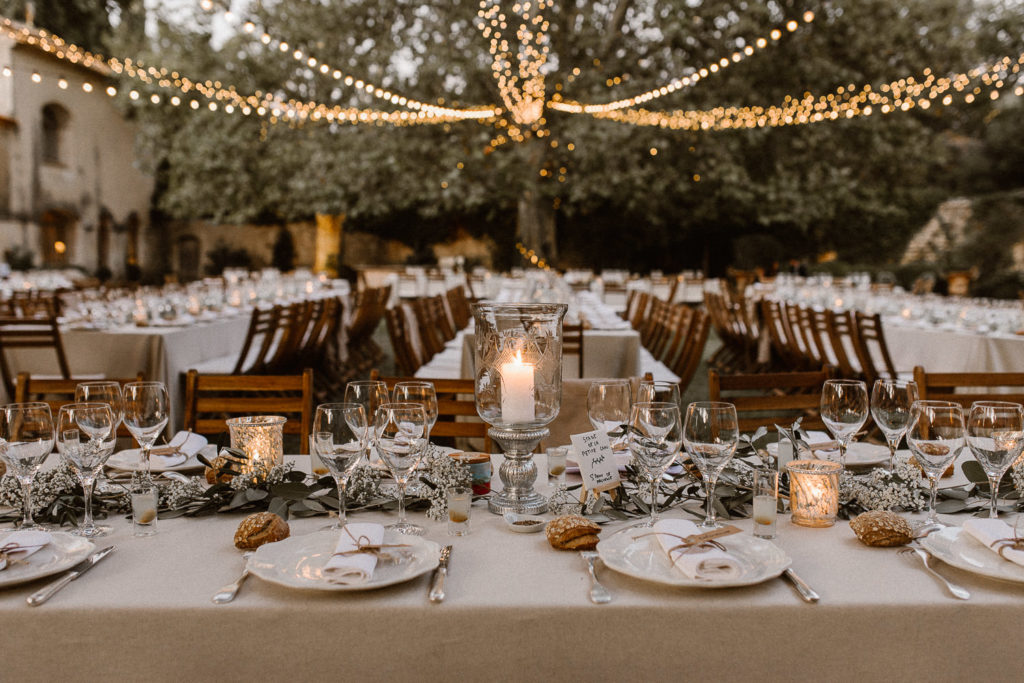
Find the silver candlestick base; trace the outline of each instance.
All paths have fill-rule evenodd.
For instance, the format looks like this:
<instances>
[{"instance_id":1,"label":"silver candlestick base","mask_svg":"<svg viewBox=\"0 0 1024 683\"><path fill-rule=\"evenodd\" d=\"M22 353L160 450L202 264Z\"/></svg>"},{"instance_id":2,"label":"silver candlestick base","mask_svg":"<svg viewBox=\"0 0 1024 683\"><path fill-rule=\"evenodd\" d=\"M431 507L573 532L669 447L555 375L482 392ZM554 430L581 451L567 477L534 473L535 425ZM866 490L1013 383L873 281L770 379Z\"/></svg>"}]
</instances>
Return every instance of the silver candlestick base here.
<instances>
[{"instance_id":1,"label":"silver candlestick base","mask_svg":"<svg viewBox=\"0 0 1024 683\"><path fill-rule=\"evenodd\" d=\"M491 438L500 445L504 453L504 461L499 469L499 473L503 488L501 492L493 493L489 500L489 508L492 513L502 515L508 512L523 514L539 514L547 511L547 501L545 497L534 491L533 486L537 476L537 468L533 460L533 450L549 433L548 428L524 429L506 429L491 427L488 432Z\"/></svg>"}]
</instances>

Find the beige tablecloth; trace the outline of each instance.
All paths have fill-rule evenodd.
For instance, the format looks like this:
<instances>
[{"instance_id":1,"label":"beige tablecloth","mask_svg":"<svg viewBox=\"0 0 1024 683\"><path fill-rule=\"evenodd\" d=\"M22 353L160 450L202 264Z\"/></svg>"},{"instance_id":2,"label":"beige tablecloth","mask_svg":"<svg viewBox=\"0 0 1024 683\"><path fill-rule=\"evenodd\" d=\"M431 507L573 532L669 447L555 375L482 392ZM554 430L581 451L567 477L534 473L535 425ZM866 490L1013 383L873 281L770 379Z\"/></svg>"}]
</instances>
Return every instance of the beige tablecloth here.
<instances>
[{"instance_id":1,"label":"beige tablecloth","mask_svg":"<svg viewBox=\"0 0 1024 683\"><path fill-rule=\"evenodd\" d=\"M944 330L932 327L919 327L897 324L887 320L884 325L886 340L896 369L900 372L911 372L916 365L920 365L930 372L1019 372L1024 370L1024 336L1012 336L1004 334L984 334L963 330Z\"/></svg>"},{"instance_id":2,"label":"beige tablecloth","mask_svg":"<svg viewBox=\"0 0 1024 683\"><path fill-rule=\"evenodd\" d=\"M14 681L89 680L222 681L342 679L348 681L507 681L850 680L1016 680L1024 661L1019 642L1024 586L995 582L941 565L940 571L967 587L974 594L968 603L951 599L915 560L898 556L895 550L862 547L844 522L830 529L804 529L781 518L776 543L792 557L796 571L823 596L817 605L804 604L785 581L775 579L753 587L717 590L671 589L602 570L599 576L614 596L610 604L598 607L587 600L589 581L577 554L552 550L540 534L513 534L479 501L473 508L471 535L457 539L445 536L445 526L412 516L428 528L428 538L454 545L445 603L434 606L427 601L428 577L373 592L337 594L290 590L250 578L235 602L220 607L209 602L213 592L239 575L243 560L231 541L239 515L161 521L156 537L133 538L125 521L113 519L116 553L42 607L29 608L23 599L44 582L0 590L0 679ZM310 533L325 524L322 518L292 520L292 534ZM356 519L385 521L394 515L363 513Z\"/></svg>"}]
</instances>

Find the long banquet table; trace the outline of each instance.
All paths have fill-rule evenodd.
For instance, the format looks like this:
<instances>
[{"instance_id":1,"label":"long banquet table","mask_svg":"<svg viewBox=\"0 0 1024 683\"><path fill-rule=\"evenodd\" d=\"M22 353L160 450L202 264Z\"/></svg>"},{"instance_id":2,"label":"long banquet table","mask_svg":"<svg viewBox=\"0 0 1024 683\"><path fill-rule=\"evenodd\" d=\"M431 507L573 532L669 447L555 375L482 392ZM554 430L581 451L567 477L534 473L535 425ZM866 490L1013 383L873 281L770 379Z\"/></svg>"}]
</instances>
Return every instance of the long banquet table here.
<instances>
[{"instance_id":1,"label":"long banquet table","mask_svg":"<svg viewBox=\"0 0 1024 683\"><path fill-rule=\"evenodd\" d=\"M673 590L600 569L599 577L614 595L612 603L600 607L587 601L589 582L577 553L551 550L542 534L513 534L480 502L475 503L470 536L449 539L444 526L412 513L436 542L454 544L445 603L436 606L427 602L428 577L370 592L330 593L290 590L250 578L233 604L217 606L209 601L215 591L238 575L243 561L231 541L241 515L160 521L157 536L135 539L124 519L113 520L115 553L42 607L27 607L24 598L47 580L0 591L0 680L302 680L325 677L356 681L539 680L913 680L1018 680L1024 659L1019 643L1024 586L999 583L943 566L939 570L973 592L969 602L954 600L913 560L898 556L895 549L862 547L844 521L829 529L806 529L780 518L777 544L792 557L795 570L823 597L818 605L805 604L781 578L743 589ZM292 520L292 534L307 534L325 525L324 517ZM361 513L356 520L388 521L394 514ZM748 519L735 524L749 531Z\"/></svg>"},{"instance_id":2,"label":"long banquet table","mask_svg":"<svg viewBox=\"0 0 1024 683\"><path fill-rule=\"evenodd\" d=\"M914 366L920 365L930 372L1019 372L1024 366L1024 336L1002 333L984 333L963 329L947 329L899 324L892 320L884 320L884 331L895 368L900 372L911 372Z\"/></svg>"}]
</instances>

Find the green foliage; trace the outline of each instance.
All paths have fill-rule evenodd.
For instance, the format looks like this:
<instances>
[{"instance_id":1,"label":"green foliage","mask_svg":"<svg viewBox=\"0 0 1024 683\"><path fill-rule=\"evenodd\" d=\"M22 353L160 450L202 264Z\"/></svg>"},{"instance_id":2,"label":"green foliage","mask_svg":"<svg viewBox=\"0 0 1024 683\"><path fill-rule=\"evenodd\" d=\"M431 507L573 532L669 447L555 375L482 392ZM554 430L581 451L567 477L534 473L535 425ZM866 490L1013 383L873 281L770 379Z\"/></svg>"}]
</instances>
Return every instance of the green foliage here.
<instances>
[{"instance_id":1,"label":"green foliage","mask_svg":"<svg viewBox=\"0 0 1024 683\"><path fill-rule=\"evenodd\" d=\"M1017 146L997 172L1009 183L1020 177L1019 113L1003 112L992 119L995 105L982 97L979 103L783 128L693 133L634 127L546 110L541 139L498 145L506 129L473 122L405 127L270 123L260 118L155 106L138 109L147 159L169 169L158 207L174 216L238 222L304 219L317 212L347 215L346 229L386 233L397 219L413 247L454 230L462 217L474 217L474 231L500 233L510 243L518 199L531 187L556 210L562 265L658 267L668 270L705 265L715 269L732 262L735 237L767 234L795 258L833 249L850 261L895 261L908 237L958 183L959 139L985 140L984 155ZM647 104L654 109L705 109L719 106L780 104L787 95L825 94L850 84L881 84L931 68L937 74L968 70L993 57L1018 53L1024 19L1015 3L920 0L809 1L687 0L564 0L547 11L551 51L545 88L571 99L598 103L641 92L729 54L784 20L813 9L816 22L695 86ZM326 63L406 96L449 104L488 104L499 102L485 41L476 27L476 0L347 0L326 6L320 0L256 1L250 7L267 30ZM177 69L195 79L218 79L246 93L267 91L304 101L386 109L390 107L259 43L259 31L211 46L208 18L200 13L193 21L163 22L149 61ZM621 25L612 19L618 7L626 8Z\"/></svg>"}]
</instances>

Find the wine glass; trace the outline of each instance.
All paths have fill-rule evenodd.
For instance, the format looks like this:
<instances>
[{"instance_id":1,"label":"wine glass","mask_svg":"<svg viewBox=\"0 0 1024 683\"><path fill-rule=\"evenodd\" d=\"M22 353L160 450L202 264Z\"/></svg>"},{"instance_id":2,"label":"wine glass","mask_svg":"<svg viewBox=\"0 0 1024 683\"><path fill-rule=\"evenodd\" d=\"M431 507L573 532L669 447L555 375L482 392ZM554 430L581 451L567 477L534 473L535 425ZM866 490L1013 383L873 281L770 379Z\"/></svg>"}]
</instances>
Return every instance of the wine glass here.
<instances>
[{"instance_id":1,"label":"wine glass","mask_svg":"<svg viewBox=\"0 0 1024 683\"><path fill-rule=\"evenodd\" d=\"M149 453L152 447L161 432L167 424L169 417L169 398L165 385L161 382L134 382L124 385L124 412L123 421L140 446L140 458L139 469L145 473L146 480L151 478Z\"/></svg>"},{"instance_id":2,"label":"wine glass","mask_svg":"<svg viewBox=\"0 0 1024 683\"><path fill-rule=\"evenodd\" d=\"M906 435L908 444L917 462L924 471L929 480L930 488L929 515L922 529L935 529L943 526L938 520L935 510L935 503L938 481L942 474L957 457L965 446L965 426L962 407L958 404L950 402L918 400L911 407L911 424Z\"/></svg>"},{"instance_id":3,"label":"wine glass","mask_svg":"<svg viewBox=\"0 0 1024 683\"><path fill-rule=\"evenodd\" d=\"M686 450L702 474L706 489L706 516L700 527L708 529L719 528L714 507L715 488L721 472L734 455L739 439L738 421L735 407L732 403L716 402L696 402L690 404L687 409L683 433L683 438Z\"/></svg>"},{"instance_id":4,"label":"wine glass","mask_svg":"<svg viewBox=\"0 0 1024 683\"><path fill-rule=\"evenodd\" d=\"M397 483L399 495L399 521L385 528L405 534L420 535L425 532L423 528L407 521L405 510L405 493L409 478L423 456L427 440L427 417L423 405L416 403L386 403L377 408L374 423L374 437L378 452Z\"/></svg>"},{"instance_id":5,"label":"wine glass","mask_svg":"<svg viewBox=\"0 0 1024 683\"><path fill-rule=\"evenodd\" d=\"M657 487L661 477L676 459L682 447L682 429L680 413L678 404L666 402L637 402L632 407L628 425L628 444L635 464L649 475L651 486L651 497L650 516L648 520L637 525L641 527L652 527L657 520Z\"/></svg>"},{"instance_id":6,"label":"wine glass","mask_svg":"<svg viewBox=\"0 0 1024 683\"><path fill-rule=\"evenodd\" d=\"M106 403L110 406L115 420L112 437L116 448L117 429L123 420L124 408L123 394L120 383L113 381L94 381L80 383L75 387L75 403L90 402ZM97 484L101 489L106 480L102 467L97 475Z\"/></svg>"},{"instance_id":7,"label":"wine glass","mask_svg":"<svg viewBox=\"0 0 1024 683\"><path fill-rule=\"evenodd\" d=\"M890 452L890 474L895 472L894 456L899 444L909 426L911 405L918 399L918 392L916 383L912 381L885 379L877 379L873 385L870 404L871 415L886 439Z\"/></svg>"},{"instance_id":8,"label":"wine glass","mask_svg":"<svg viewBox=\"0 0 1024 683\"><path fill-rule=\"evenodd\" d=\"M318 405L313 424L314 445L317 454L328 469L335 480L339 499L339 516L336 524L328 527L339 530L347 523L346 494L347 483L352 473L359 463L365 449L368 430L366 413L361 405L353 403L335 403Z\"/></svg>"},{"instance_id":9,"label":"wine glass","mask_svg":"<svg viewBox=\"0 0 1024 683\"><path fill-rule=\"evenodd\" d=\"M972 404L967 421L967 444L986 473L989 480L991 490L989 518L998 518L997 503L999 483L1006 470L1016 461L1024 448L1024 410L1020 404L996 401L980 401Z\"/></svg>"},{"instance_id":10,"label":"wine glass","mask_svg":"<svg viewBox=\"0 0 1024 683\"><path fill-rule=\"evenodd\" d=\"M432 382L426 381L406 381L396 383L393 392L392 401L396 403L404 402L421 404L424 408L428 422L427 431L427 437L438 419L438 403L435 388Z\"/></svg>"},{"instance_id":11,"label":"wine glass","mask_svg":"<svg viewBox=\"0 0 1024 683\"><path fill-rule=\"evenodd\" d=\"M641 380L638 386L637 397L637 402L664 402L680 404L680 392L678 383L665 381L647 380Z\"/></svg>"},{"instance_id":12,"label":"wine glass","mask_svg":"<svg viewBox=\"0 0 1024 683\"><path fill-rule=\"evenodd\" d=\"M346 386L344 397L344 403L356 403L362 405L369 421L375 419L378 407L389 402L390 400L385 382L378 380L360 380L349 382ZM371 460L369 449L372 444L372 435L367 435L367 460Z\"/></svg>"},{"instance_id":13,"label":"wine glass","mask_svg":"<svg viewBox=\"0 0 1024 683\"><path fill-rule=\"evenodd\" d=\"M23 519L20 528L42 530L45 526L34 523L32 516L32 506L31 497L33 477L51 452L54 441L54 430L52 416L48 404L39 402L17 403L5 406L0 414L0 438L7 443L2 455L10 471L18 480L22 486L23 510Z\"/></svg>"},{"instance_id":14,"label":"wine glass","mask_svg":"<svg viewBox=\"0 0 1024 683\"><path fill-rule=\"evenodd\" d=\"M606 433L610 436L617 434L630 417L631 386L628 380L610 380L606 381L593 382L589 387L587 399L588 416L595 429ZM612 444L613 449L620 451L625 440L623 434L616 436Z\"/></svg>"},{"instance_id":15,"label":"wine glass","mask_svg":"<svg viewBox=\"0 0 1024 683\"><path fill-rule=\"evenodd\" d=\"M820 411L822 420L839 445L840 462L844 472L846 465L846 453L849 445L866 421L869 413L868 393L864 382L857 380L825 380L820 402Z\"/></svg>"},{"instance_id":16,"label":"wine glass","mask_svg":"<svg viewBox=\"0 0 1024 683\"><path fill-rule=\"evenodd\" d=\"M94 525L92 511L92 499L94 486L97 475L114 450L115 444L116 418L110 404L95 402L79 402L62 406L58 414L56 433L57 446L62 456L79 478L85 496L85 517L82 525L70 533L88 538L107 536L111 527ZM84 432L86 439L80 438Z\"/></svg>"}]
</instances>

